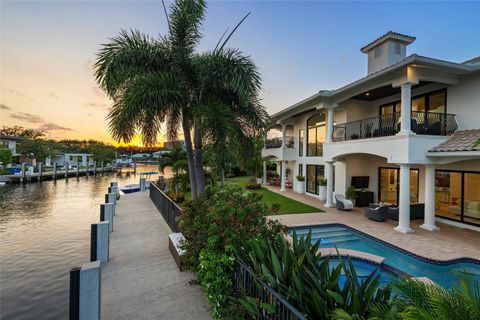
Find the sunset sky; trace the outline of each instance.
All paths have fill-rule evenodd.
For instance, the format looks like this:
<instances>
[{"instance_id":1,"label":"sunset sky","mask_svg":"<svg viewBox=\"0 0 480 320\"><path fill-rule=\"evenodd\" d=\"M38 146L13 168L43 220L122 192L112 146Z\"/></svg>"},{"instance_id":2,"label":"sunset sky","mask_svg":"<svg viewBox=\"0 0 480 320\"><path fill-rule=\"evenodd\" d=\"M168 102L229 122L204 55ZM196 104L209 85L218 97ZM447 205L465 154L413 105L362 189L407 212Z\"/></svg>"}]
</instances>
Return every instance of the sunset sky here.
<instances>
[{"instance_id":1,"label":"sunset sky","mask_svg":"<svg viewBox=\"0 0 480 320\"><path fill-rule=\"evenodd\" d=\"M480 55L480 2L421 2L333 2L313 1L309 2L269 1L210 1L203 32L205 36L199 50L211 49L228 26L232 28L248 11L252 13L230 41L230 46L239 48L251 56L260 68L264 82L262 94L263 101L269 112L276 112L322 89L334 89L366 75L366 56L358 51L361 47L390 30L418 37L416 42L409 46L407 54L415 53L440 59L461 62ZM90 138L111 142L105 119L110 102L94 82L92 66L98 48L121 29L138 29L151 35L164 34L167 27L161 1L2 1L0 5L0 48L0 125L17 125L44 130L52 138Z\"/></svg>"}]
</instances>

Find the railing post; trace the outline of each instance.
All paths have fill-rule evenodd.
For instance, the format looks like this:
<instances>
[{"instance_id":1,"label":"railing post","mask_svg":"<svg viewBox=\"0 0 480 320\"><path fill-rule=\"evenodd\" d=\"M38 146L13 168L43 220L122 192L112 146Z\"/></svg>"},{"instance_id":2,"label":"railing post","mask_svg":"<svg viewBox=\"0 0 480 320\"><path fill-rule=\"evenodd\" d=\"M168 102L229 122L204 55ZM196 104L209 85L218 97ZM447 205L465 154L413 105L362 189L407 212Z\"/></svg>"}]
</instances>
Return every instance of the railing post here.
<instances>
[{"instance_id":1,"label":"railing post","mask_svg":"<svg viewBox=\"0 0 480 320\"><path fill-rule=\"evenodd\" d=\"M109 204L101 204L100 207L100 221L107 221L109 224L109 232L113 232L113 222L115 210L115 205L111 203L107 203Z\"/></svg>"},{"instance_id":2,"label":"railing post","mask_svg":"<svg viewBox=\"0 0 480 320\"><path fill-rule=\"evenodd\" d=\"M116 195L117 197L116 193L108 193L106 194L105 195L105 203L111 203L115 205L116 203Z\"/></svg>"},{"instance_id":3,"label":"railing post","mask_svg":"<svg viewBox=\"0 0 480 320\"><path fill-rule=\"evenodd\" d=\"M39 162L38 165L38 180L40 181L42 180L43 172L43 162Z\"/></svg>"},{"instance_id":4,"label":"railing post","mask_svg":"<svg viewBox=\"0 0 480 320\"><path fill-rule=\"evenodd\" d=\"M80 270L79 289L79 320L100 320L101 283L101 266L100 261L95 261L84 264Z\"/></svg>"},{"instance_id":5,"label":"railing post","mask_svg":"<svg viewBox=\"0 0 480 320\"><path fill-rule=\"evenodd\" d=\"M90 260L93 261L98 260L102 262L108 262L109 258L109 222L99 222L91 225L91 237Z\"/></svg>"}]
</instances>

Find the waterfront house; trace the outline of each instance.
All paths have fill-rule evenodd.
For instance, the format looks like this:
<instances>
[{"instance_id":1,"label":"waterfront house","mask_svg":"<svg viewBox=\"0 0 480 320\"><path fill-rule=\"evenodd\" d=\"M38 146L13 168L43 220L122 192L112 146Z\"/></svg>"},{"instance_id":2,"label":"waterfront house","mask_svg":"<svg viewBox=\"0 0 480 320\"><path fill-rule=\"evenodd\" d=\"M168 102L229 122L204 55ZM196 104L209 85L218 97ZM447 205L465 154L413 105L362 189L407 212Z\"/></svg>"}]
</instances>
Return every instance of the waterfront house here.
<instances>
[{"instance_id":1,"label":"waterfront house","mask_svg":"<svg viewBox=\"0 0 480 320\"><path fill-rule=\"evenodd\" d=\"M81 167L87 167L87 165L93 165L93 154L81 153L61 153L53 155L46 157L46 166L53 166L55 162L58 167L63 167L67 165L70 167L77 167L78 165Z\"/></svg>"},{"instance_id":2,"label":"waterfront house","mask_svg":"<svg viewBox=\"0 0 480 320\"><path fill-rule=\"evenodd\" d=\"M360 49L367 56L367 75L336 90L323 90L271 116L271 125L262 154L263 159L277 162L280 175L280 191L290 186L296 191L318 198L320 179L327 178L325 207L334 207L334 194L345 195L347 188L352 185L356 189L357 205L366 206L373 202L386 202L398 207L398 224L395 229L404 233L412 232L410 225L410 211L420 209L424 221L422 228L429 230L437 230L436 221L473 229L480 230L480 147L474 147L474 142L480 135L480 57L462 63L440 60L415 54L407 55L407 46L416 40L414 37L393 32L389 32ZM305 182L296 181L295 176L305 176ZM269 183L264 172L263 183Z\"/></svg>"},{"instance_id":3,"label":"waterfront house","mask_svg":"<svg viewBox=\"0 0 480 320\"><path fill-rule=\"evenodd\" d=\"M5 148L5 149L9 149L12 153L12 163L20 163L21 161L21 155L17 153L17 145L24 139L20 137L19 137L4 135L0 135L0 149Z\"/></svg>"}]
</instances>

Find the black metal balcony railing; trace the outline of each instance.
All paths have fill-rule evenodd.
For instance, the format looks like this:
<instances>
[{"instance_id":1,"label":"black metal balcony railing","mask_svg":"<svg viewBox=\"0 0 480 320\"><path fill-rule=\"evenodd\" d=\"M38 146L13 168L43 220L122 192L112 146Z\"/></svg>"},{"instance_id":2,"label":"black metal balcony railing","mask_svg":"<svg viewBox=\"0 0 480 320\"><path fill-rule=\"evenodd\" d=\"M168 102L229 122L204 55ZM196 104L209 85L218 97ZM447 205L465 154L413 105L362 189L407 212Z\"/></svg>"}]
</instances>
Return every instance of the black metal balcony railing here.
<instances>
[{"instance_id":1,"label":"black metal balcony railing","mask_svg":"<svg viewBox=\"0 0 480 320\"><path fill-rule=\"evenodd\" d=\"M265 148L269 149L272 148L278 148L282 147L282 138L280 137L278 138L267 139L265 144ZM287 148L294 148L294 137L292 136L286 136L286 139L285 144Z\"/></svg>"},{"instance_id":2,"label":"black metal balcony railing","mask_svg":"<svg viewBox=\"0 0 480 320\"><path fill-rule=\"evenodd\" d=\"M350 122L334 126L333 135L333 141L339 141L362 139L375 137L392 136L400 131L400 112ZM428 135L451 135L458 127L454 114L417 112L413 111L411 115L411 130L417 134Z\"/></svg>"}]
</instances>

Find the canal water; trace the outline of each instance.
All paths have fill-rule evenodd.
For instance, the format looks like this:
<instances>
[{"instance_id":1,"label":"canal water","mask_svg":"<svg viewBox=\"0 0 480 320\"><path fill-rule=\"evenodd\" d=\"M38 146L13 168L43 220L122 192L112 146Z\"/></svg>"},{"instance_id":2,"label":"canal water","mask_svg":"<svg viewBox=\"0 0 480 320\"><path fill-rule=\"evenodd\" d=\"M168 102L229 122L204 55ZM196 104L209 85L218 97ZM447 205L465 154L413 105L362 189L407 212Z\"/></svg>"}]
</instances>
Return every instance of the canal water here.
<instances>
[{"instance_id":1,"label":"canal water","mask_svg":"<svg viewBox=\"0 0 480 320\"><path fill-rule=\"evenodd\" d=\"M68 319L69 281L69 270L90 260L90 225L99 221L99 205L104 203L104 196L111 181L118 181L120 186L132 183L138 183L139 177L138 172L159 171L153 166L138 166L136 176L132 173L107 173L103 175L76 178L72 177L67 181L63 180L38 182L23 185L11 184L0 188L0 318L4 320L11 319ZM158 177L153 175L152 181Z\"/></svg>"}]
</instances>

